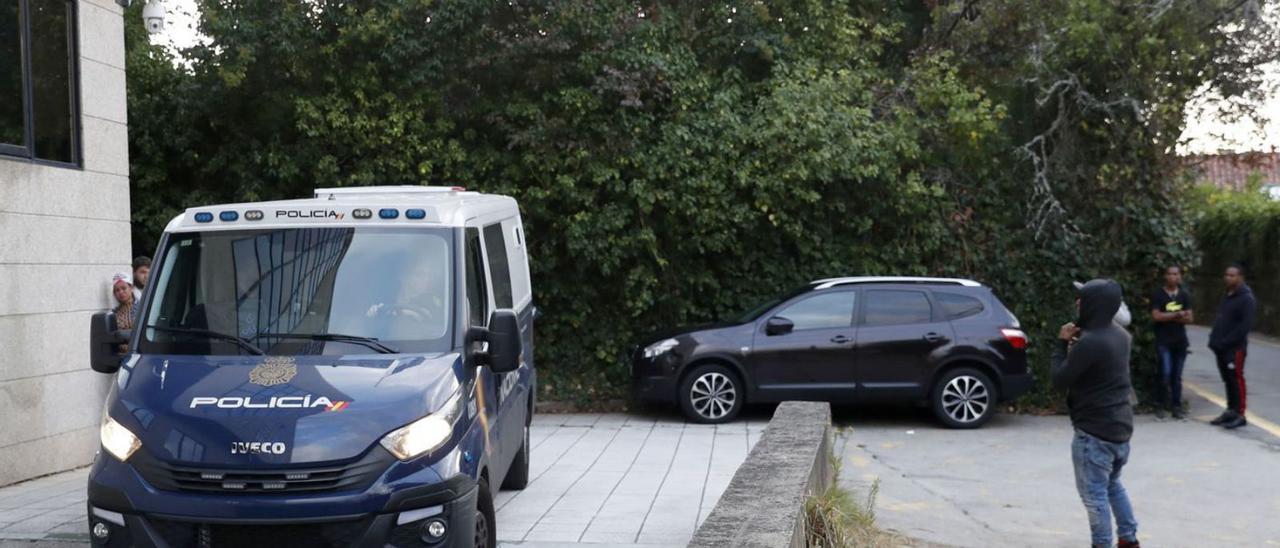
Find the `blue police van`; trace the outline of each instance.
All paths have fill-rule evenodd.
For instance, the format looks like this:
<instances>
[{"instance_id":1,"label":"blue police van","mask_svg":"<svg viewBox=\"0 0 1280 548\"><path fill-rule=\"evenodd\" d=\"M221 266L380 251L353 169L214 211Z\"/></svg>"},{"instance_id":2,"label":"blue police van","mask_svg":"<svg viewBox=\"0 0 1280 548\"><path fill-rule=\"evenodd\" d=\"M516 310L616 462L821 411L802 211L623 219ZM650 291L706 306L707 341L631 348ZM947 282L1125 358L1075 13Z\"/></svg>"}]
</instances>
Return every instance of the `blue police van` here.
<instances>
[{"instance_id":1,"label":"blue police van","mask_svg":"<svg viewBox=\"0 0 1280 548\"><path fill-rule=\"evenodd\" d=\"M411 186L319 189L311 199L190 208L170 222L159 245L150 282L128 330L110 313L95 314L90 330L92 368L115 377L102 414L101 445L88 481L88 522L93 546L209 547L214 546L496 546L494 496L499 488L522 489L529 480L529 427L534 407L533 323L534 319L525 236L516 200L456 188Z\"/></svg>"}]
</instances>

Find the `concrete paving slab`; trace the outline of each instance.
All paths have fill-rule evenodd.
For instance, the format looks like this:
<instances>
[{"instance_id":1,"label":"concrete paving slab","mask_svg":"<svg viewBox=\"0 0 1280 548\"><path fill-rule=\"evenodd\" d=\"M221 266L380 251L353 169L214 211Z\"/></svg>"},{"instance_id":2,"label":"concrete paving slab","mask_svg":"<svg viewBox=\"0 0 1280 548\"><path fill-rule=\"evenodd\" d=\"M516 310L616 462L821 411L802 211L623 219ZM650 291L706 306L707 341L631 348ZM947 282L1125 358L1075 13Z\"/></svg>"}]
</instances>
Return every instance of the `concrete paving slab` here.
<instances>
[{"instance_id":1,"label":"concrete paving slab","mask_svg":"<svg viewBox=\"0 0 1280 548\"><path fill-rule=\"evenodd\" d=\"M494 502L498 510L497 529L501 545L534 548L580 544L596 547L643 548L685 545L692 536L693 529L714 504L750 448L753 435L763 431L769 417L757 415L726 426L688 425L678 414L661 415L588 414L535 416L531 431L531 482L524 491L501 491ZM88 539L84 524L85 487L89 470L85 468L0 488L0 547L83 546Z\"/></svg>"}]
</instances>

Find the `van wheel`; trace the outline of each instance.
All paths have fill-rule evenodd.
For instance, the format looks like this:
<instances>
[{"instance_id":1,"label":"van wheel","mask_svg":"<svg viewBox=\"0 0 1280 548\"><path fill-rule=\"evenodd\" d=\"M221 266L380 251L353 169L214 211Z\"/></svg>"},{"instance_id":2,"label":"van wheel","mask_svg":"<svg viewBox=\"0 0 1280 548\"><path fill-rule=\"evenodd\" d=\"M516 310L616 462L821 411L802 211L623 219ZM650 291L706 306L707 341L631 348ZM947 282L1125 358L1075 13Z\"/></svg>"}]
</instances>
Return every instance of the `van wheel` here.
<instances>
[{"instance_id":1,"label":"van wheel","mask_svg":"<svg viewBox=\"0 0 1280 548\"><path fill-rule=\"evenodd\" d=\"M959 368L943 374L936 382L931 393L933 411L939 420L947 427L959 429L977 428L983 425L994 415L998 399L996 387L987 375L975 369Z\"/></svg>"},{"instance_id":2,"label":"van wheel","mask_svg":"<svg viewBox=\"0 0 1280 548\"><path fill-rule=\"evenodd\" d=\"M522 490L527 486L529 475L530 451L530 427L526 424L523 428L523 442L501 486L502 489Z\"/></svg>"},{"instance_id":3,"label":"van wheel","mask_svg":"<svg viewBox=\"0 0 1280 548\"><path fill-rule=\"evenodd\" d=\"M726 367L714 364L708 364L697 367L686 376L681 384L678 399L683 412L693 422L707 424L725 423L734 419L740 411L744 402L744 386L737 374Z\"/></svg>"},{"instance_id":4,"label":"van wheel","mask_svg":"<svg viewBox=\"0 0 1280 548\"><path fill-rule=\"evenodd\" d=\"M495 513L487 479L481 479L478 488L477 505L475 519L475 528L472 545L476 548L496 548L497 544L496 538Z\"/></svg>"}]
</instances>

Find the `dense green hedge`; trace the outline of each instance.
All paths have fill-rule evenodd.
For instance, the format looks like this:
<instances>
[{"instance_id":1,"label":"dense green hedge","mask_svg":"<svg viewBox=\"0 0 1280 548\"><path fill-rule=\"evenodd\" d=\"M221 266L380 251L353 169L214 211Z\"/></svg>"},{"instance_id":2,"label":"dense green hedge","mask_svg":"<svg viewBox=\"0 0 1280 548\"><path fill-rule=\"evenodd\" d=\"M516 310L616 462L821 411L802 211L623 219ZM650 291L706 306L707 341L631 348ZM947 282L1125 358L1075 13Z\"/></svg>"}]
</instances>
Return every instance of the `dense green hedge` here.
<instances>
[{"instance_id":1,"label":"dense green hedge","mask_svg":"<svg viewBox=\"0 0 1280 548\"><path fill-rule=\"evenodd\" d=\"M1224 291L1222 277L1227 265L1237 262L1245 266L1247 271L1246 280L1254 292L1257 303L1257 321L1254 331L1280 336L1280 201L1271 200L1254 188L1244 192L1222 191L1205 191L1203 198L1204 207L1195 226L1195 235L1201 255L1201 264L1195 273L1194 284L1197 316L1201 322L1212 322Z\"/></svg>"},{"instance_id":2,"label":"dense green hedge","mask_svg":"<svg viewBox=\"0 0 1280 548\"><path fill-rule=\"evenodd\" d=\"M185 52L182 64L146 42L135 13L129 13L130 162L136 249L150 249L168 217L192 204L307 196L313 187L411 183L459 185L518 197L527 222L536 301L546 314L537 334L543 398L594 402L623 395L629 382L623 351L651 329L725 317L798 284L821 277L854 274L927 274L975 277L993 286L1033 336L1032 362L1044 380L1049 343L1059 325L1073 317L1071 280L1110 275L1134 290L1151 287L1155 266L1194 255L1170 156L1181 127L1185 103L1204 83L1220 84L1228 98L1244 93L1275 31L1230 0L1160 5L1137 17L1128 4L1099 0L952 2L811 1L637 2L620 0L525 2L386 0L317 2L201 2L201 31L209 41ZM1149 337L1140 313L1137 355L1145 355ZM1044 386L1033 399L1049 401Z\"/></svg>"}]
</instances>

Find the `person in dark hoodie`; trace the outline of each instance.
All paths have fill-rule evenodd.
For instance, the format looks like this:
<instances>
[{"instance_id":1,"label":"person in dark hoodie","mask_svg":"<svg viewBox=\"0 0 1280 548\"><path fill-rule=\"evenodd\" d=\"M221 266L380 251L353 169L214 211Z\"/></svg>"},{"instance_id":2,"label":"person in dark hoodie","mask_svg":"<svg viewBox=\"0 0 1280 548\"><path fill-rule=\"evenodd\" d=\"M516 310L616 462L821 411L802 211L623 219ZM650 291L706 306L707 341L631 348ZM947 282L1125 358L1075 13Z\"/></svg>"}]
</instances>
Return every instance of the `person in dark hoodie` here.
<instances>
[{"instance_id":1,"label":"person in dark hoodie","mask_svg":"<svg viewBox=\"0 0 1280 548\"><path fill-rule=\"evenodd\" d=\"M1230 429L1238 428L1248 424L1245 416L1247 395L1244 373L1245 359L1247 354L1248 334L1254 323L1256 303L1251 290L1245 283L1243 266L1234 263L1226 269L1224 276L1227 291L1220 306L1210 334L1208 346L1214 352L1218 368L1225 385L1228 404L1227 409L1210 423Z\"/></svg>"},{"instance_id":2,"label":"person in dark hoodie","mask_svg":"<svg viewBox=\"0 0 1280 548\"><path fill-rule=\"evenodd\" d=\"M1114 516L1120 548L1138 547L1137 524L1127 493L1120 481L1121 470L1128 461L1133 424L1129 360L1131 340L1129 333L1112 322L1122 302L1122 288L1113 280L1095 279L1083 285L1078 292L1078 321L1062 326L1056 348L1051 357L1051 376L1054 387L1068 391L1068 404L1075 433L1072 444L1072 457L1077 488L1088 515L1093 546L1110 548L1113 537L1112 520Z\"/></svg>"}]
</instances>

